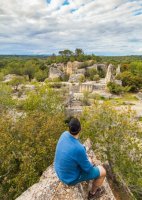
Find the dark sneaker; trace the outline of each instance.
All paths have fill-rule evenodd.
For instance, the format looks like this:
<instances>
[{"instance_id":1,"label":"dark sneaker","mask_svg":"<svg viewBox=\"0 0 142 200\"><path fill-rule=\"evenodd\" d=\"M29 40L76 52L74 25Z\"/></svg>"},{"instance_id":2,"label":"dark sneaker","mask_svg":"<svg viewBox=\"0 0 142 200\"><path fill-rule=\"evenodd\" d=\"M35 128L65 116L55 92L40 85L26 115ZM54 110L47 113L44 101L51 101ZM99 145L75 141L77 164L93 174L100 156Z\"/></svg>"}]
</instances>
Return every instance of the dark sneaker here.
<instances>
[{"instance_id":1,"label":"dark sneaker","mask_svg":"<svg viewBox=\"0 0 142 200\"><path fill-rule=\"evenodd\" d=\"M103 187L99 187L96 192L95 194L91 194L90 191L88 195L88 200L95 200L101 197L101 195L102 197L105 192L105 188L102 186Z\"/></svg>"}]
</instances>

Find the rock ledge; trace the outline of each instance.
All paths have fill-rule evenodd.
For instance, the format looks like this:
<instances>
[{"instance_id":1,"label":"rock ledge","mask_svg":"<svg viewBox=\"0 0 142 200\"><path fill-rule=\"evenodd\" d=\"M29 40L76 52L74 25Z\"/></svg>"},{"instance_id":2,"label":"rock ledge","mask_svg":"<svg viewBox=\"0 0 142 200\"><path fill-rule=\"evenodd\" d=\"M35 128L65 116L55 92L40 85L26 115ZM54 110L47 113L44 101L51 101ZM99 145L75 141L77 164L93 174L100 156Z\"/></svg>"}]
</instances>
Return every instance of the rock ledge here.
<instances>
[{"instance_id":1,"label":"rock ledge","mask_svg":"<svg viewBox=\"0 0 142 200\"><path fill-rule=\"evenodd\" d=\"M37 183L32 186L22 194L15 200L72 200L87 200L88 192L91 186L91 181L87 182L83 182L78 184L75 186L68 186L60 182L56 175L54 171L53 165L52 165L48 167L41 177L38 183ZM106 193L98 200L115 200L115 198L111 190L107 180L104 181L104 186L106 190ZM100 163L96 158L92 149L91 148L91 142L88 138L84 144L86 148L88 154L93 160L96 164L100 164Z\"/></svg>"}]
</instances>

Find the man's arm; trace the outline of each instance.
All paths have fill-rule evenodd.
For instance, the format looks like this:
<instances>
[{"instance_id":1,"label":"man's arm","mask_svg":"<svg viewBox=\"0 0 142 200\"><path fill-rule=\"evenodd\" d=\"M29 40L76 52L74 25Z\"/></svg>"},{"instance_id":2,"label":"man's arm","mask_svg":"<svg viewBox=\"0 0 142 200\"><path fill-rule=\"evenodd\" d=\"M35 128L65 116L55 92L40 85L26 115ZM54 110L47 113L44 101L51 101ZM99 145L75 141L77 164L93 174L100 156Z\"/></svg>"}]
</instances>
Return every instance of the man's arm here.
<instances>
[{"instance_id":1,"label":"man's arm","mask_svg":"<svg viewBox=\"0 0 142 200\"><path fill-rule=\"evenodd\" d=\"M87 151L83 148L79 150L77 154L77 162L78 164L81 168L83 170L86 172L88 172L93 166L93 165L89 160L87 156L86 152Z\"/></svg>"}]
</instances>

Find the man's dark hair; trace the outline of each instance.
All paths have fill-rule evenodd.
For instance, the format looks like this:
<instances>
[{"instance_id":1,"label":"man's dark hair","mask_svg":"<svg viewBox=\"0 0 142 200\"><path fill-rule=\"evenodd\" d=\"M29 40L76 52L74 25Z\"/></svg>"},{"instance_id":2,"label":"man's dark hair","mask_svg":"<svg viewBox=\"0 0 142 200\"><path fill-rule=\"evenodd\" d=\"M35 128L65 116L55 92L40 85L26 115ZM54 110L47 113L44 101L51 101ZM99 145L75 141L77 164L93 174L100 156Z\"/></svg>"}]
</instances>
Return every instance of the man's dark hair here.
<instances>
[{"instance_id":1,"label":"man's dark hair","mask_svg":"<svg viewBox=\"0 0 142 200\"><path fill-rule=\"evenodd\" d=\"M80 132L81 128L81 126L80 121L76 118L72 118L69 123L68 126L69 124L69 130L72 135L76 135Z\"/></svg>"}]
</instances>

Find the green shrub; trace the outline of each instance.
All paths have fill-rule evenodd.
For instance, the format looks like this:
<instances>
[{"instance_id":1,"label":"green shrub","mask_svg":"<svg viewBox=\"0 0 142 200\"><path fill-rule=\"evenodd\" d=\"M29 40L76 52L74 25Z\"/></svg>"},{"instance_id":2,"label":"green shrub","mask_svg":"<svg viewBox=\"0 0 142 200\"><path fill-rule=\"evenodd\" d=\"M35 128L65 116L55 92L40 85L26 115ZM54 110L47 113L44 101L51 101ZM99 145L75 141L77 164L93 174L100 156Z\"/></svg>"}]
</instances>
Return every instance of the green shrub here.
<instances>
[{"instance_id":1,"label":"green shrub","mask_svg":"<svg viewBox=\"0 0 142 200\"><path fill-rule=\"evenodd\" d=\"M130 89L130 87L122 87L122 86L118 84L113 82L109 82L107 85L108 88L111 93L116 94L121 94L125 92L128 92Z\"/></svg>"},{"instance_id":2,"label":"green shrub","mask_svg":"<svg viewBox=\"0 0 142 200\"><path fill-rule=\"evenodd\" d=\"M37 85L35 91L33 91L29 92L27 99L23 100L19 103L20 108L21 108L27 111L33 111L35 110L48 112L48 114L54 114L62 111L63 109L62 100L62 96L56 91L50 88L48 85L40 86Z\"/></svg>"},{"instance_id":3,"label":"green shrub","mask_svg":"<svg viewBox=\"0 0 142 200\"><path fill-rule=\"evenodd\" d=\"M79 82L81 83L85 82L85 76L82 74L79 78Z\"/></svg>"},{"instance_id":4,"label":"green shrub","mask_svg":"<svg viewBox=\"0 0 142 200\"><path fill-rule=\"evenodd\" d=\"M3 81L4 77L4 73L2 72L0 72L0 81Z\"/></svg>"},{"instance_id":5,"label":"green shrub","mask_svg":"<svg viewBox=\"0 0 142 200\"><path fill-rule=\"evenodd\" d=\"M16 103L12 98L12 91L11 87L3 83L0 83L0 112L4 109L6 109L14 107Z\"/></svg>"},{"instance_id":6,"label":"green shrub","mask_svg":"<svg viewBox=\"0 0 142 200\"><path fill-rule=\"evenodd\" d=\"M107 160L112 168L114 174L119 175L133 193L137 199L141 200L142 188L142 153L141 155L142 149L142 134L141 130L139 126L135 120L135 115L129 108L118 111L117 112L111 104L105 103L100 105L96 103L93 108L86 108L82 115L82 130L81 134L84 141L87 137L90 137L93 143L93 147L95 152L98 157L105 161Z\"/></svg>"},{"instance_id":7,"label":"green shrub","mask_svg":"<svg viewBox=\"0 0 142 200\"><path fill-rule=\"evenodd\" d=\"M81 69L86 68L89 66L88 62L83 62L80 66L79 68Z\"/></svg>"},{"instance_id":8,"label":"green shrub","mask_svg":"<svg viewBox=\"0 0 142 200\"><path fill-rule=\"evenodd\" d=\"M46 71L43 71L39 70L39 71L35 73L34 77L37 81L42 82L49 76L47 75Z\"/></svg>"},{"instance_id":9,"label":"green shrub","mask_svg":"<svg viewBox=\"0 0 142 200\"><path fill-rule=\"evenodd\" d=\"M93 81L94 77L94 75L98 75L98 71L94 68L90 68L92 69L87 69L86 73L86 77Z\"/></svg>"},{"instance_id":10,"label":"green shrub","mask_svg":"<svg viewBox=\"0 0 142 200\"><path fill-rule=\"evenodd\" d=\"M82 104L85 106L89 106L90 105L89 98L89 94L91 94L87 91L84 91L83 94Z\"/></svg>"},{"instance_id":11,"label":"green shrub","mask_svg":"<svg viewBox=\"0 0 142 200\"><path fill-rule=\"evenodd\" d=\"M103 69L99 68L98 71L98 75L99 73L100 78L105 78L106 73L105 72Z\"/></svg>"},{"instance_id":12,"label":"green shrub","mask_svg":"<svg viewBox=\"0 0 142 200\"><path fill-rule=\"evenodd\" d=\"M58 89L62 87L62 83L60 82L53 82L49 84L49 87L52 88L57 88Z\"/></svg>"},{"instance_id":13,"label":"green shrub","mask_svg":"<svg viewBox=\"0 0 142 200\"><path fill-rule=\"evenodd\" d=\"M18 77L14 77L8 84L12 86L13 86L15 91L18 91L18 87L19 85L24 83L25 82L25 78L21 76L16 76Z\"/></svg>"},{"instance_id":14,"label":"green shrub","mask_svg":"<svg viewBox=\"0 0 142 200\"><path fill-rule=\"evenodd\" d=\"M14 199L18 196L29 187L36 182L37 182L42 173L53 161L55 150L56 144L58 139L60 135L65 129L64 121L64 117L62 113L54 114L49 116L47 112L32 111L34 112L28 114L25 118L20 119L13 124L12 120L5 115L0 115L0 155L1 159L0 172L0 199L10 200Z\"/></svg>"},{"instance_id":15,"label":"green shrub","mask_svg":"<svg viewBox=\"0 0 142 200\"><path fill-rule=\"evenodd\" d=\"M130 91L132 92L136 92L140 89L142 88L142 79L139 75L135 75L128 71L126 71L122 73L117 76L117 78L121 80L122 81L122 85L125 86L130 86Z\"/></svg>"},{"instance_id":16,"label":"green shrub","mask_svg":"<svg viewBox=\"0 0 142 200\"><path fill-rule=\"evenodd\" d=\"M100 77L97 73L95 76L94 74L93 80L97 82L98 81L100 80Z\"/></svg>"}]
</instances>

